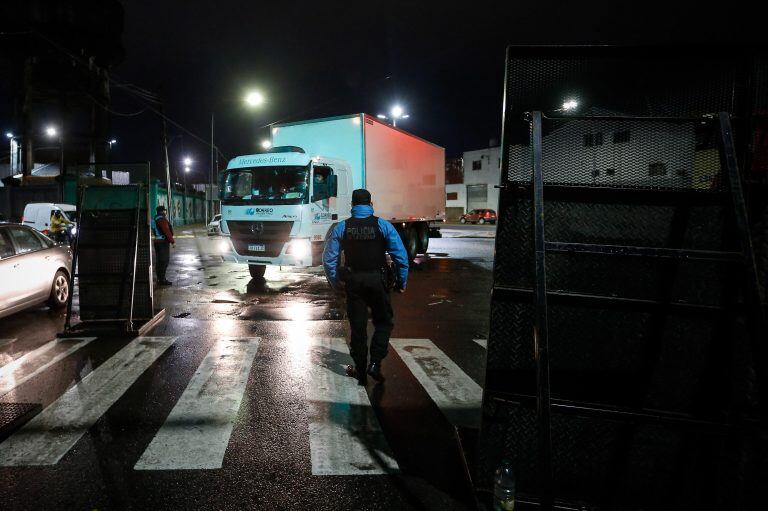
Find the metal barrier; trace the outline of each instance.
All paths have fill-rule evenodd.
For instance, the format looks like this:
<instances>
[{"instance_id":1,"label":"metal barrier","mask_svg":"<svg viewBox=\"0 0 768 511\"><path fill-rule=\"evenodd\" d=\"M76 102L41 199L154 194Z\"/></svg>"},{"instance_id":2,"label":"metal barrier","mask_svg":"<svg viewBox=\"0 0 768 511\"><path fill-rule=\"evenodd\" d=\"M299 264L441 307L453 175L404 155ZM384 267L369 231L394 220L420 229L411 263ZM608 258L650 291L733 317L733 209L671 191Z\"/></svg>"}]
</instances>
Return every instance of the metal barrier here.
<instances>
[{"instance_id":1,"label":"metal barrier","mask_svg":"<svg viewBox=\"0 0 768 511\"><path fill-rule=\"evenodd\" d=\"M611 509L746 508L756 500L766 470L766 380L765 323L737 154L749 161L749 100L766 92L746 88L745 59L725 54L697 56L611 49L510 49L508 57L500 198L486 378L476 483L489 490L494 470L504 456L514 461L520 502L548 509L591 507ZM544 112L528 107L555 105L557 89L564 100L568 91L584 99L591 82L591 101L582 100L583 110L567 112L557 105ZM734 136L730 116L736 112L741 138ZM666 80L652 84L654 71Z\"/></svg>"}]
</instances>

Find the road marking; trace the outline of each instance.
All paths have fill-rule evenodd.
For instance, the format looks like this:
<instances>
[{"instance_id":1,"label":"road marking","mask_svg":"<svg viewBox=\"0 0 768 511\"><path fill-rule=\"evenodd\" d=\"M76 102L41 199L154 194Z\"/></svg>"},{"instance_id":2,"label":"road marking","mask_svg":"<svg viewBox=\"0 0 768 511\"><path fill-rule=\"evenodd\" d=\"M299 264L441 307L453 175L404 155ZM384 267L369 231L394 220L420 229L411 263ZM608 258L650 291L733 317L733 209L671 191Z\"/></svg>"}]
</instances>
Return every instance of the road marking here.
<instances>
[{"instance_id":1,"label":"road marking","mask_svg":"<svg viewBox=\"0 0 768 511\"><path fill-rule=\"evenodd\" d=\"M486 349L487 349L487 339L473 339L473 341L482 347Z\"/></svg>"},{"instance_id":2,"label":"road marking","mask_svg":"<svg viewBox=\"0 0 768 511\"><path fill-rule=\"evenodd\" d=\"M0 396L7 394L14 389L92 341L95 337L55 339L7 364L0 368Z\"/></svg>"},{"instance_id":3,"label":"road marking","mask_svg":"<svg viewBox=\"0 0 768 511\"><path fill-rule=\"evenodd\" d=\"M482 398L482 388L431 341L427 339L392 339L390 343L406 365L425 389L429 395L452 424L459 426L472 427L479 427Z\"/></svg>"},{"instance_id":4,"label":"road marking","mask_svg":"<svg viewBox=\"0 0 768 511\"><path fill-rule=\"evenodd\" d=\"M140 337L135 339L71 388L13 435L0 444L0 466L55 465L95 423L166 350L174 343L176 337Z\"/></svg>"},{"instance_id":5,"label":"road marking","mask_svg":"<svg viewBox=\"0 0 768 511\"><path fill-rule=\"evenodd\" d=\"M359 475L390 474L400 470L388 445L364 387L358 386L354 379L346 376L344 372L345 366L352 363L345 340L340 338L313 339L309 376L306 386L306 396L308 404L312 475Z\"/></svg>"},{"instance_id":6,"label":"road marking","mask_svg":"<svg viewBox=\"0 0 768 511\"><path fill-rule=\"evenodd\" d=\"M177 403L160 429L135 466L135 470L220 469L246 387L251 367L259 346L259 337L229 338L217 340L200 365Z\"/></svg>"},{"instance_id":7,"label":"road marking","mask_svg":"<svg viewBox=\"0 0 768 511\"><path fill-rule=\"evenodd\" d=\"M0 347L3 347L11 344L17 340L16 338L0 338Z\"/></svg>"}]
</instances>

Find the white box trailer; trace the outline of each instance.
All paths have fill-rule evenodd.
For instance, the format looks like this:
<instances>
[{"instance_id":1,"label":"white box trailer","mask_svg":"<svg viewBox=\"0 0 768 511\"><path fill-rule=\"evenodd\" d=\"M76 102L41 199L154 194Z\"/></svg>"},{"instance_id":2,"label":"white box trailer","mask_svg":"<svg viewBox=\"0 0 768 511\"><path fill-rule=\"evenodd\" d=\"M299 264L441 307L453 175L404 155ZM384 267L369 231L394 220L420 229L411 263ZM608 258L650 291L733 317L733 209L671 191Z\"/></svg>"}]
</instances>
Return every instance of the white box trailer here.
<instances>
[{"instance_id":1,"label":"white box trailer","mask_svg":"<svg viewBox=\"0 0 768 511\"><path fill-rule=\"evenodd\" d=\"M431 223L443 223L445 216L444 149L402 130L390 126L365 113L343 116L277 125L272 128L272 149L264 153L240 156L231 160L220 181L220 196L222 203L222 233L231 237L229 245L225 244L225 258L250 265L253 276L263 275L265 265L311 266L320 265L323 246L328 233L336 223L349 217L352 190L364 187L371 192L376 215L392 222L400 233L411 257L427 251Z\"/></svg>"}]
</instances>

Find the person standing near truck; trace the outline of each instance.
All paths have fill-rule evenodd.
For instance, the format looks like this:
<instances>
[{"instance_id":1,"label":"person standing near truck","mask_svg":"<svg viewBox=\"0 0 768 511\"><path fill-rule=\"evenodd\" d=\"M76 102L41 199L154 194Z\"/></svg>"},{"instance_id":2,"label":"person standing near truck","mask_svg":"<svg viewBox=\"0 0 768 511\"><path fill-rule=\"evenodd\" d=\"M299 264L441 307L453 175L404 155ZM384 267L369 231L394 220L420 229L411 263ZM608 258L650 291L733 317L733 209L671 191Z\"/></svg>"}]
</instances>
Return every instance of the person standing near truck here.
<instances>
[{"instance_id":1,"label":"person standing near truck","mask_svg":"<svg viewBox=\"0 0 768 511\"><path fill-rule=\"evenodd\" d=\"M332 231L323 254L323 265L330 284L337 290L343 288L346 292L348 317L351 330L350 352L355 366L348 366L346 374L356 378L359 385L366 385L368 374L379 382L384 380L381 370L381 363L387 354L390 335L394 325L389 290L384 280L387 252L396 266L397 278L395 288L401 293L405 292L409 262L407 254L399 235L391 223L375 216L370 192L364 189L357 189L352 192L352 217L337 224ZM370 308L375 330L371 340L369 365L367 334L368 308ZM339 267L341 251L345 254L345 267Z\"/></svg>"},{"instance_id":2,"label":"person standing near truck","mask_svg":"<svg viewBox=\"0 0 768 511\"><path fill-rule=\"evenodd\" d=\"M175 246L175 241L173 237L173 229L167 218L167 212L165 206L159 205L156 209L156 214L153 225L155 238L154 243L156 258L156 272L158 280L158 285L167 286L173 285L166 278L166 273L170 258L170 245Z\"/></svg>"}]
</instances>

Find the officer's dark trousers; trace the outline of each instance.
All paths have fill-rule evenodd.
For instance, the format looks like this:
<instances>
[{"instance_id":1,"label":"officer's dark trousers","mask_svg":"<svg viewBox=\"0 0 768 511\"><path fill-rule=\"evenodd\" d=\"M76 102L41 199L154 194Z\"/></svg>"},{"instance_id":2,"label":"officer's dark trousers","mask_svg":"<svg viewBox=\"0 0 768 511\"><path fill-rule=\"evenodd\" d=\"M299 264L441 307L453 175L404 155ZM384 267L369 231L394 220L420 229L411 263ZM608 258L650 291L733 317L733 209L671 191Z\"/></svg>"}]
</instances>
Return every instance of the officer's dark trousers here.
<instances>
[{"instance_id":1,"label":"officer's dark trousers","mask_svg":"<svg viewBox=\"0 0 768 511\"><path fill-rule=\"evenodd\" d=\"M364 367L368 358L367 336L368 308L370 308L375 330L371 341L370 352L370 362L380 362L387 354L390 335L393 328L393 313L389 293L384 287L379 270L374 272L354 273L350 274L345 282L347 299L347 311L351 329L351 338L350 353L357 366Z\"/></svg>"},{"instance_id":2,"label":"officer's dark trousers","mask_svg":"<svg viewBox=\"0 0 768 511\"><path fill-rule=\"evenodd\" d=\"M154 243L156 256L156 271L157 277L160 282L166 280L166 271L169 264L170 256L170 244L165 241L157 241Z\"/></svg>"}]
</instances>

